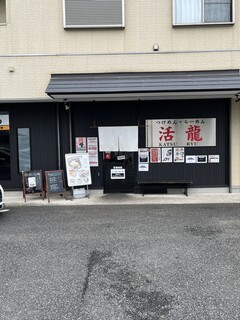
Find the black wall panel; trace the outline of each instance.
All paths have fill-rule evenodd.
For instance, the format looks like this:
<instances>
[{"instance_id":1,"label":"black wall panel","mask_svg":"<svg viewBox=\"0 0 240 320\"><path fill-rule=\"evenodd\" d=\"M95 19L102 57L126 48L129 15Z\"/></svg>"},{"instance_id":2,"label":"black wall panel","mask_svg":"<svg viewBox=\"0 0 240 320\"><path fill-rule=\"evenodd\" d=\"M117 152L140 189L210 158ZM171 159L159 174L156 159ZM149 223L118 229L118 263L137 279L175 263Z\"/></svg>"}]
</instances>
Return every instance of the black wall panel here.
<instances>
[{"instance_id":1,"label":"black wall panel","mask_svg":"<svg viewBox=\"0 0 240 320\"><path fill-rule=\"evenodd\" d=\"M17 128L30 128L31 161L32 169L36 169L49 170L57 168L57 141L56 118L56 103L20 103L16 104L0 104L0 111L8 111L10 120L10 138L11 160L11 180L7 181L0 181L4 188L9 190L20 189L22 188L21 179L21 175L18 171L18 157L17 134Z\"/></svg>"},{"instance_id":2,"label":"black wall panel","mask_svg":"<svg viewBox=\"0 0 240 320\"><path fill-rule=\"evenodd\" d=\"M97 126L116 126L139 125L139 148L145 148L145 119L200 118L216 118L216 129L217 141L215 147L193 147L185 148L185 155L220 155L220 163L210 164L162 163L149 165L149 172L138 172L138 180L161 179L172 179L191 180L194 182L193 187L229 186L229 111L230 101L227 99L213 99L209 100L201 99L203 100L147 101L133 101L129 102L121 101L101 102L79 103L73 104L73 131L75 136L98 136ZM100 164L99 168L93 168L93 180L95 180L96 186L102 186L102 179L98 177L102 175L102 154L99 154Z\"/></svg>"},{"instance_id":3,"label":"black wall panel","mask_svg":"<svg viewBox=\"0 0 240 320\"><path fill-rule=\"evenodd\" d=\"M174 118L178 119L183 118L216 118L216 146L212 147L185 147L185 155L220 155L220 163L213 164L205 163L201 164L173 163L151 164L149 172L138 172L138 180L161 179L176 179L193 180L193 187L202 186L208 187L213 186L229 186L229 100L217 99L219 100L203 100L163 101L153 102L154 108L149 106L143 109L142 118L155 119L170 119ZM145 141L143 142L142 147L145 147Z\"/></svg>"},{"instance_id":4,"label":"black wall panel","mask_svg":"<svg viewBox=\"0 0 240 320\"><path fill-rule=\"evenodd\" d=\"M98 137L98 126L139 126L139 148L145 148L145 119L216 118L217 143L215 147L203 147L185 148L185 155L220 155L220 163L210 164L162 163L149 165L149 172L137 172L138 179L185 179L194 181L193 186L229 186L229 114L230 100L226 99L208 99L210 100L140 101L77 102L71 102L72 149L75 153L75 137ZM70 153L69 113L62 103L34 103L0 104L0 111L8 111L10 118L11 175L11 181L0 181L5 189L21 189L21 176L18 171L17 144L17 128L30 128L32 169L53 170L58 168L57 139L57 106L59 106L61 168L65 170L65 153ZM93 183L91 188L101 188L103 184L103 155L99 151L99 167L92 167L92 177Z\"/></svg>"}]
</instances>

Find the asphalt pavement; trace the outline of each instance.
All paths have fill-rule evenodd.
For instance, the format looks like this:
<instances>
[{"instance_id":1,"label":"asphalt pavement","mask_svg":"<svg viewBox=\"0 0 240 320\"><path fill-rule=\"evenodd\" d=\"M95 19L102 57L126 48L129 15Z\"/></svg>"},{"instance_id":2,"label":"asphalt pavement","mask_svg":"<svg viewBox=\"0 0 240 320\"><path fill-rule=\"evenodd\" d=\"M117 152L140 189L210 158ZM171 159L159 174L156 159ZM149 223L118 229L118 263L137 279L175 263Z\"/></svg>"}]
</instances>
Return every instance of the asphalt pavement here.
<instances>
[{"instance_id":1,"label":"asphalt pavement","mask_svg":"<svg viewBox=\"0 0 240 320\"><path fill-rule=\"evenodd\" d=\"M0 320L185 320L240 320L240 257L239 253L240 241L240 216L238 203L188 204L96 205L83 205L73 206L69 200L70 205L59 206L49 205L42 201L43 205L26 205L11 206L10 212L0 212Z\"/></svg>"}]
</instances>

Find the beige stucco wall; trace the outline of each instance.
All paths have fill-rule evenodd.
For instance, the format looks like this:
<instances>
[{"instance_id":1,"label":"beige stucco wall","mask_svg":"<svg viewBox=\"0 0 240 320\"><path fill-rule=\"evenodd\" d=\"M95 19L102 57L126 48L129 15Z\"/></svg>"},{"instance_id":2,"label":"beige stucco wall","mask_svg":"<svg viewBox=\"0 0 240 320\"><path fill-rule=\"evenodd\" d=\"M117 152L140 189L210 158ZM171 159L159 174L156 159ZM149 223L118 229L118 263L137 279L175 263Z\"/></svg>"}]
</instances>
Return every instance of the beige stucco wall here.
<instances>
[{"instance_id":1,"label":"beige stucco wall","mask_svg":"<svg viewBox=\"0 0 240 320\"><path fill-rule=\"evenodd\" d=\"M0 53L7 54L69 53L130 52L151 52L154 43L158 43L161 51L192 50L208 50L235 49L239 48L240 41L239 30L239 22L238 18L234 26L209 26L187 27L172 27L172 1L141 0L125 1L126 28L122 29L110 29L86 30L82 29L72 30L64 30L63 25L62 0L57 0L48 1L46 0L12 0L7 2L7 26L0 29L1 42ZM237 0L235 5L236 13L236 18L240 15L240 9Z\"/></svg>"},{"instance_id":2,"label":"beige stucco wall","mask_svg":"<svg viewBox=\"0 0 240 320\"><path fill-rule=\"evenodd\" d=\"M0 101L7 99L43 99L47 98L44 92L52 73L114 72L137 71L172 71L193 70L238 69L240 65L240 27L238 19L234 25L220 26L172 27L172 1L141 0L125 1L126 28L122 29L108 29L94 30L88 29L64 30L63 25L62 1L32 0L12 0L6 2L7 26L0 26ZM240 16L240 4L236 2L235 7L236 17ZM153 46L156 42L160 48L159 52L153 52ZM14 72L9 72L9 66L14 66Z\"/></svg>"},{"instance_id":3,"label":"beige stucco wall","mask_svg":"<svg viewBox=\"0 0 240 320\"><path fill-rule=\"evenodd\" d=\"M93 73L104 72L163 71L204 70L225 69L237 68L237 66L233 64L233 60L238 60L240 66L240 53L215 53L199 54L155 54L99 55L58 56L4 57L0 57L0 100L13 99L48 99L44 92L50 79L51 74L58 73ZM9 66L14 67L14 72L9 72Z\"/></svg>"},{"instance_id":4,"label":"beige stucco wall","mask_svg":"<svg viewBox=\"0 0 240 320\"><path fill-rule=\"evenodd\" d=\"M230 153L231 155L230 160L231 182L232 188L232 192L240 192L240 102L236 102L235 98L232 101L230 121Z\"/></svg>"},{"instance_id":5,"label":"beige stucco wall","mask_svg":"<svg viewBox=\"0 0 240 320\"><path fill-rule=\"evenodd\" d=\"M27 100L40 100L49 99L44 93L52 73L87 73L110 72L186 71L201 70L240 69L240 14L240 2L235 0L235 11L236 21L234 25L220 26L172 27L172 1L142 0L125 1L126 28L122 29L76 30L63 30L62 1L58 0L12 0L6 2L6 25L0 25L0 102ZM240 188L240 109L239 104L233 101L231 112L231 146L231 173L233 189ZM153 46L156 42L159 46L159 52L153 52ZM9 72L9 67L13 67L13 72Z\"/></svg>"}]
</instances>

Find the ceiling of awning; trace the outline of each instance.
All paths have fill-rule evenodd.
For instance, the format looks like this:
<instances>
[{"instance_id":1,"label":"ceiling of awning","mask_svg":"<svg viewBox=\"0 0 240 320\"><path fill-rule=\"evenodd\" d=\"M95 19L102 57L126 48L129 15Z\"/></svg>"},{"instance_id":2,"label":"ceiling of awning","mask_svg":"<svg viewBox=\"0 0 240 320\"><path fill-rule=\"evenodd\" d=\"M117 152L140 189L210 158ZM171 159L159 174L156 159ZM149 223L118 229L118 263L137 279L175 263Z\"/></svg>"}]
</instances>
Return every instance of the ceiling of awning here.
<instances>
[{"instance_id":1,"label":"ceiling of awning","mask_svg":"<svg viewBox=\"0 0 240 320\"><path fill-rule=\"evenodd\" d=\"M240 93L240 74L239 70L225 70L221 71L204 71L182 72L158 72L112 73L80 74L52 74L48 85L45 92L51 97L59 101L66 99L70 101L116 100L176 99L216 98L232 98Z\"/></svg>"}]
</instances>

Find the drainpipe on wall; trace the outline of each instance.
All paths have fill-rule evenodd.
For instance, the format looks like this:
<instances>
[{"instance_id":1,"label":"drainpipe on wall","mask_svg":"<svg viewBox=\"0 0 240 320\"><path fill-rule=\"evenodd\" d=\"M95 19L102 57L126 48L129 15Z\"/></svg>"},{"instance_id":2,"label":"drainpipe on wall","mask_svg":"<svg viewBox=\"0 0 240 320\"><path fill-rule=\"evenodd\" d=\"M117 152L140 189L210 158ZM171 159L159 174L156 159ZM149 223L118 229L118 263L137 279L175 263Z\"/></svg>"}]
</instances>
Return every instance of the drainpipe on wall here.
<instances>
[{"instance_id":1,"label":"drainpipe on wall","mask_svg":"<svg viewBox=\"0 0 240 320\"><path fill-rule=\"evenodd\" d=\"M71 117L72 119L71 112L71 107L69 104L69 111L68 109L69 117L69 137L70 149L70 153L74 152L73 151L72 144L72 122Z\"/></svg>"},{"instance_id":2,"label":"drainpipe on wall","mask_svg":"<svg viewBox=\"0 0 240 320\"><path fill-rule=\"evenodd\" d=\"M232 99L230 99L229 117L229 193L232 193L232 166L231 159L232 159L231 155L232 149L231 145L232 135L232 118L231 120L232 112Z\"/></svg>"},{"instance_id":3,"label":"drainpipe on wall","mask_svg":"<svg viewBox=\"0 0 240 320\"><path fill-rule=\"evenodd\" d=\"M71 106L67 99L64 99L63 101L65 109L68 113L68 117L69 131L69 151L71 154L73 149L72 146L72 129L71 112Z\"/></svg>"},{"instance_id":4,"label":"drainpipe on wall","mask_svg":"<svg viewBox=\"0 0 240 320\"><path fill-rule=\"evenodd\" d=\"M61 168L61 161L60 157L61 153L60 144L60 128L59 111L59 103L56 104L56 105L57 123L57 154L58 160L57 158L58 162L58 170L62 169Z\"/></svg>"},{"instance_id":5,"label":"drainpipe on wall","mask_svg":"<svg viewBox=\"0 0 240 320\"><path fill-rule=\"evenodd\" d=\"M72 143L72 120L71 107L70 103L65 100L65 109L68 113L69 130L69 150L71 154L73 152ZM72 197L74 196L74 187L71 187Z\"/></svg>"}]
</instances>

